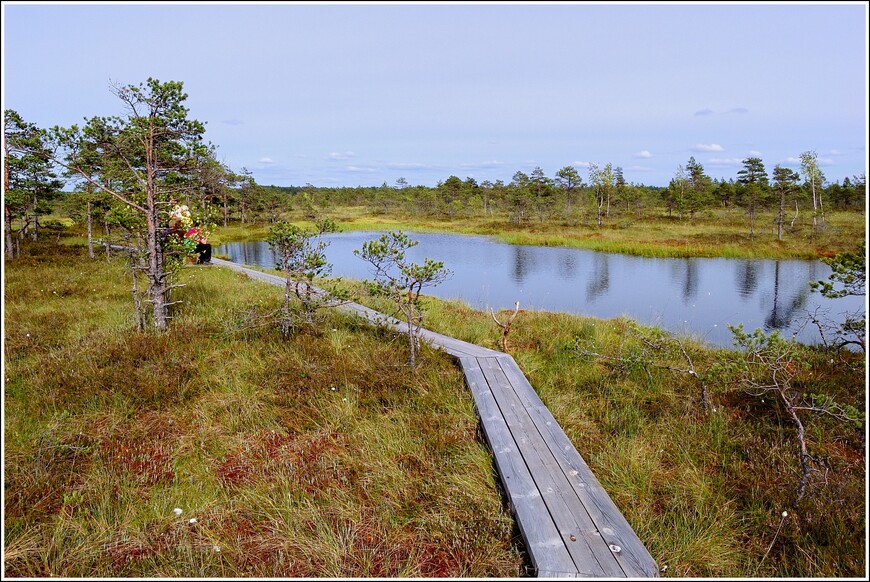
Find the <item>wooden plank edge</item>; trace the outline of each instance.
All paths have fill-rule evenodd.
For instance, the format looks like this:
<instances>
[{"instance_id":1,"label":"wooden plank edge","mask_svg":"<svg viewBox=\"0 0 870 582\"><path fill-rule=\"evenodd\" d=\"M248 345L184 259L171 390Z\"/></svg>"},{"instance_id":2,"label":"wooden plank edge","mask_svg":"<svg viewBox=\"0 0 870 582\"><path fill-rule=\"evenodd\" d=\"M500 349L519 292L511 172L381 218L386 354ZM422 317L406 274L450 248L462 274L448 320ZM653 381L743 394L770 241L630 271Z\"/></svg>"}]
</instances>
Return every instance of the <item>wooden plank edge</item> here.
<instances>
[{"instance_id":1,"label":"wooden plank edge","mask_svg":"<svg viewBox=\"0 0 870 582\"><path fill-rule=\"evenodd\" d=\"M591 517L608 544L619 547L620 551L614 554L629 577L660 577L658 565L620 510L613 501L548 409L543 403L514 360L508 355L497 359L520 397L529 408L529 412L575 491L587 508Z\"/></svg>"},{"instance_id":2,"label":"wooden plank edge","mask_svg":"<svg viewBox=\"0 0 870 582\"><path fill-rule=\"evenodd\" d=\"M557 529L531 476L518 451L517 446L497 405L476 358L467 357L460 360L469 388L473 395L484 435L491 451L499 478L524 541L535 571L577 572L576 566ZM549 518L543 521L537 517L545 515Z\"/></svg>"},{"instance_id":3,"label":"wooden plank edge","mask_svg":"<svg viewBox=\"0 0 870 582\"><path fill-rule=\"evenodd\" d=\"M549 446L510 383L496 359L489 358L480 360L480 365L513 436L538 488L541 492L548 510L581 575L591 577L625 577L625 571L601 534Z\"/></svg>"}]
</instances>

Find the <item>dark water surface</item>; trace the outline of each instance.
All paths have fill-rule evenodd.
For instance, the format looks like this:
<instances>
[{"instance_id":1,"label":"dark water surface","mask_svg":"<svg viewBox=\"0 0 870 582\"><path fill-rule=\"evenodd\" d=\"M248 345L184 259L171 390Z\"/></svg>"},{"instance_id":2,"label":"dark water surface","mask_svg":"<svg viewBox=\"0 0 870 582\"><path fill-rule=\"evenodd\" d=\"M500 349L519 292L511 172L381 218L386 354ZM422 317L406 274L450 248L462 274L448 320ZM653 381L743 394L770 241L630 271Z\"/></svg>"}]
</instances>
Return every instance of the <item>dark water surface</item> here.
<instances>
[{"instance_id":1,"label":"dark water surface","mask_svg":"<svg viewBox=\"0 0 870 582\"><path fill-rule=\"evenodd\" d=\"M744 324L745 329L779 330L786 337L794 336L803 343L819 343L817 328L806 324L808 312L817 310L831 319L842 321L842 312L866 309L863 296L830 300L810 290L808 282L827 279L832 270L820 261L700 258L680 259L645 258L575 249L504 244L484 236L409 233L420 244L408 251L408 258L419 263L426 257L441 261L454 273L449 280L434 288L424 289L424 293L447 299L459 299L478 309L512 309L518 300L522 308L565 312L608 318L624 315L645 324L656 325L680 335L690 335L716 345L732 346L728 325ZM355 279L372 279L370 265L353 254L364 242L378 238L377 232L349 232L328 235L327 258L333 266L333 276ZM228 243L217 248L214 253L228 255L233 262L274 268L276 261L267 242Z\"/></svg>"}]
</instances>

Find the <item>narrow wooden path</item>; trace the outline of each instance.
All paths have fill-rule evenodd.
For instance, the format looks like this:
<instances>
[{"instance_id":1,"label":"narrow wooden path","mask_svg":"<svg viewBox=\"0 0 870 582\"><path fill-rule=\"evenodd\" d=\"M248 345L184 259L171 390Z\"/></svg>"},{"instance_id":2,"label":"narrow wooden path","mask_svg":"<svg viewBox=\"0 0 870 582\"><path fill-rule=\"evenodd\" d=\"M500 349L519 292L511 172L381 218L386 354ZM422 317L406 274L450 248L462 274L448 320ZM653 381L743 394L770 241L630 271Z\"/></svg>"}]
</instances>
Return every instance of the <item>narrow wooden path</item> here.
<instances>
[{"instance_id":1,"label":"narrow wooden path","mask_svg":"<svg viewBox=\"0 0 870 582\"><path fill-rule=\"evenodd\" d=\"M426 341L458 358L474 398L484 435L493 453L496 468L525 542L533 566L538 577L658 577L659 571L656 563L525 377L511 356L424 329L422 335ZM337 308L362 316L373 323L389 326L401 332L407 332L407 324L355 303L344 303ZM285 284L285 278L247 268L228 261L213 258L212 263L246 274L255 279L281 286Z\"/></svg>"}]
</instances>

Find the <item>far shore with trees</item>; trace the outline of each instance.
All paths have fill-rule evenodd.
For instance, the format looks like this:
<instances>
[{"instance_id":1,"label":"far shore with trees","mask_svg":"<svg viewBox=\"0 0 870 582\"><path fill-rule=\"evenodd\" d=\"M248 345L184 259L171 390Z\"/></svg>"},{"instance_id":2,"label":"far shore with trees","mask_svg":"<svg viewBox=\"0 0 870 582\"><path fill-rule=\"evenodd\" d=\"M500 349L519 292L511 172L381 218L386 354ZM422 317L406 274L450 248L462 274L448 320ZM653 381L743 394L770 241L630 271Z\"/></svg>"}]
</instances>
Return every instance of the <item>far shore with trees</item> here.
<instances>
[{"instance_id":1,"label":"far shore with trees","mask_svg":"<svg viewBox=\"0 0 870 582\"><path fill-rule=\"evenodd\" d=\"M667 187L626 182L622 168L606 162L581 169L570 165L554 170L551 178L540 166L530 172L516 171L509 182L447 176L435 186L412 185L404 176L378 186L317 187L313 185L279 186L258 184L247 167L234 170L217 159L217 147L204 141L204 124L188 118L180 83L149 80L146 84L114 87L123 116L91 118L83 127L39 129L12 110L5 111L4 231L7 260L13 258L21 238L36 236L47 217L61 214L87 226L87 240L112 238L134 218L142 222L142 246L154 251L155 226L169 210L167 198L173 195L223 229L216 232L221 239L268 237L268 226L283 221L312 224L327 214L352 228L403 227L407 229L442 230L495 235L510 243L568 246L652 256L717 256L787 258L819 258L854 249L854 240L865 238L866 173L844 178L841 182L827 180L814 150L803 151L799 169L778 166L768 168L760 157L748 157L734 179L714 178L694 156L677 168ZM161 260L156 252L148 252L149 268L157 278ZM138 142L137 133L158 126L151 143Z\"/></svg>"}]
</instances>

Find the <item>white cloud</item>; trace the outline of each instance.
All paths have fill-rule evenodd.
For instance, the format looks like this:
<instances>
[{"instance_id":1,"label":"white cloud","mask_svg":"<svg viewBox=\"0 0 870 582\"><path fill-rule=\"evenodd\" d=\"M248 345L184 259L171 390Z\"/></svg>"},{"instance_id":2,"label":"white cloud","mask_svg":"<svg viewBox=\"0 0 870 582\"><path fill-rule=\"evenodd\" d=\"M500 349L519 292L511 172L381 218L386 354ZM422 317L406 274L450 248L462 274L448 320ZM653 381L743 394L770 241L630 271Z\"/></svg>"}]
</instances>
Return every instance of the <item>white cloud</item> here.
<instances>
[{"instance_id":1,"label":"white cloud","mask_svg":"<svg viewBox=\"0 0 870 582\"><path fill-rule=\"evenodd\" d=\"M593 163L594 162L584 161L574 161L572 165L580 167L589 168Z\"/></svg>"},{"instance_id":2,"label":"white cloud","mask_svg":"<svg viewBox=\"0 0 870 582\"><path fill-rule=\"evenodd\" d=\"M705 116L710 115L714 113L712 109L706 108L699 110L694 113L695 116Z\"/></svg>"},{"instance_id":3,"label":"white cloud","mask_svg":"<svg viewBox=\"0 0 870 582\"><path fill-rule=\"evenodd\" d=\"M742 164L742 160L739 158L711 158L713 159L707 160L707 164L711 166L738 166Z\"/></svg>"},{"instance_id":4,"label":"white cloud","mask_svg":"<svg viewBox=\"0 0 870 582\"><path fill-rule=\"evenodd\" d=\"M499 161L495 160L486 161L477 163L463 163L459 166L464 169L484 169L495 168L503 166L504 162Z\"/></svg>"},{"instance_id":5,"label":"white cloud","mask_svg":"<svg viewBox=\"0 0 870 582\"><path fill-rule=\"evenodd\" d=\"M718 144L713 143L711 144L697 144L692 148L694 151L705 152L721 152L725 151L723 147Z\"/></svg>"},{"instance_id":6,"label":"white cloud","mask_svg":"<svg viewBox=\"0 0 870 582\"><path fill-rule=\"evenodd\" d=\"M412 163L393 162L385 164L385 167L389 169L400 170L415 170L432 169L435 167L429 164L417 163Z\"/></svg>"},{"instance_id":7,"label":"white cloud","mask_svg":"<svg viewBox=\"0 0 870 582\"><path fill-rule=\"evenodd\" d=\"M345 166L345 170L350 172L365 173L374 173L376 170L370 167L356 166Z\"/></svg>"},{"instance_id":8,"label":"white cloud","mask_svg":"<svg viewBox=\"0 0 870 582\"><path fill-rule=\"evenodd\" d=\"M258 163L270 164L274 163L273 159L272 159L269 157L261 157L258 161L260 162Z\"/></svg>"},{"instance_id":9,"label":"white cloud","mask_svg":"<svg viewBox=\"0 0 870 582\"><path fill-rule=\"evenodd\" d=\"M625 169L632 172L650 172L655 171L654 168L650 168L645 166L638 166L634 165L636 166L630 166Z\"/></svg>"},{"instance_id":10,"label":"white cloud","mask_svg":"<svg viewBox=\"0 0 870 582\"><path fill-rule=\"evenodd\" d=\"M646 159L654 157L653 156L653 154L647 150L642 150L633 154L633 157L638 158L642 158Z\"/></svg>"},{"instance_id":11,"label":"white cloud","mask_svg":"<svg viewBox=\"0 0 870 582\"><path fill-rule=\"evenodd\" d=\"M736 107L729 110L728 113L745 114L749 112L748 108L742 107Z\"/></svg>"},{"instance_id":12,"label":"white cloud","mask_svg":"<svg viewBox=\"0 0 870 582\"><path fill-rule=\"evenodd\" d=\"M328 159L333 160L347 160L356 156L355 152L349 151L343 152L330 152L328 155Z\"/></svg>"},{"instance_id":13,"label":"white cloud","mask_svg":"<svg viewBox=\"0 0 870 582\"><path fill-rule=\"evenodd\" d=\"M759 151L755 150L751 150L747 153L751 156L757 157L761 157L762 155L763 154Z\"/></svg>"},{"instance_id":14,"label":"white cloud","mask_svg":"<svg viewBox=\"0 0 870 582\"><path fill-rule=\"evenodd\" d=\"M802 161L798 158L791 156L786 159L786 163L791 164L800 164L801 162Z\"/></svg>"}]
</instances>

